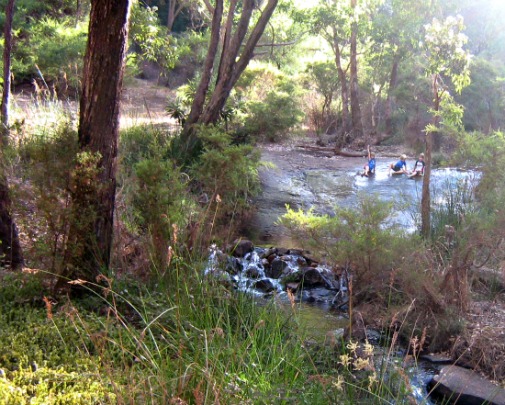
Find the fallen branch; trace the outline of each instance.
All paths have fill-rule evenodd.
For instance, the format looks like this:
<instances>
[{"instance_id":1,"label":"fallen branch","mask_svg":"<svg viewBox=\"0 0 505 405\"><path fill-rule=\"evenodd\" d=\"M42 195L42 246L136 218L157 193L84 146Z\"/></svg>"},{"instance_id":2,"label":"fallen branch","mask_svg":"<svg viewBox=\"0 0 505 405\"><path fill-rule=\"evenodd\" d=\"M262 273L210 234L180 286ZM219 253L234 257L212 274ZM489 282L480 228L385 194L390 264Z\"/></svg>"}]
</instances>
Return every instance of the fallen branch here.
<instances>
[{"instance_id":1,"label":"fallen branch","mask_svg":"<svg viewBox=\"0 0 505 405\"><path fill-rule=\"evenodd\" d=\"M367 156L367 152L363 151L364 152L354 151L347 151L339 149L327 147L314 146L308 145L296 145L297 147L305 149L323 152L330 153L336 155L347 157L363 157Z\"/></svg>"}]
</instances>

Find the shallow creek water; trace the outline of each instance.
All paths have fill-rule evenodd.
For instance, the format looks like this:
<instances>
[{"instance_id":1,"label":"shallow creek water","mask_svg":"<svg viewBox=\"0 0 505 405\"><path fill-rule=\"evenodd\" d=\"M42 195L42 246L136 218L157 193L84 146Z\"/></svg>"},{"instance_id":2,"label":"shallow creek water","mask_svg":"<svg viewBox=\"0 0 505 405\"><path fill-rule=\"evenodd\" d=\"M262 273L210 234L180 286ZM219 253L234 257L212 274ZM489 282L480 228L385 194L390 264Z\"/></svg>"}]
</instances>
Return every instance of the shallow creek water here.
<instances>
[{"instance_id":1,"label":"shallow creek water","mask_svg":"<svg viewBox=\"0 0 505 405\"><path fill-rule=\"evenodd\" d=\"M274 168L263 169L260 174L263 192L256 202L257 210L249 227L251 231L250 238L257 244L290 248L299 246L282 226L277 223L279 217L286 212L286 204L295 209L313 209L316 213L334 215L334 206L349 207L356 206L362 193L372 195L383 201L391 201L395 203L395 212L391 220L396 222L409 231L414 232L420 227L420 207L422 188L422 178L410 179L403 175L388 175L388 165L396 159L379 158L375 175L368 178L359 175L366 160L361 158L320 157L316 158L307 154L299 153L292 156L289 151L280 149L268 149L263 151L263 159L274 164ZM297 318L304 329L317 340L323 340L331 333L337 333L346 326L348 321L344 315L332 309L331 305L316 305L297 303ZM432 176L430 185L433 205L446 203L456 190L472 190L479 180L479 173L447 168L432 170ZM405 371L409 376L413 395L417 404L433 404L428 397L426 385L436 371L428 362L405 367ZM390 360L402 363L402 356L398 355ZM289 302L285 299L284 304L288 308ZM408 168L414 163L410 160Z\"/></svg>"},{"instance_id":2,"label":"shallow creek water","mask_svg":"<svg viewBox=\"0 0 505 405\"><path fill-rule=\"evenodd\" d=\"M420 226L420 208L422 188L422 178L409 179L404 175L388 175L388 164L396 159L378 159L376 174L370 177L361 177L362 166L366 160L359 158L318 158L323 160L322 167L318 167L317 161L306 164L303 160L298 164L294 163L277 165L281 158L270 151L264 155L265 160L273 163L276 167L261 170L262 193L256 202L257 210L249 226L251 239L258 243L286 247L297 246L285 229L278 224L278 218L286 213L286 204L295 209L313 209L315 213L334 215L335 206L346 207L356 206L361 194L371 195L382 201L389 201L395 203L395 213L392 219L413 233ZM479 174L471 171L464 171L452 168L433 169L430 184L433 205L442 204L449 199L456 190L470 190L478 182Z\"/></svg>"}]
</instances>

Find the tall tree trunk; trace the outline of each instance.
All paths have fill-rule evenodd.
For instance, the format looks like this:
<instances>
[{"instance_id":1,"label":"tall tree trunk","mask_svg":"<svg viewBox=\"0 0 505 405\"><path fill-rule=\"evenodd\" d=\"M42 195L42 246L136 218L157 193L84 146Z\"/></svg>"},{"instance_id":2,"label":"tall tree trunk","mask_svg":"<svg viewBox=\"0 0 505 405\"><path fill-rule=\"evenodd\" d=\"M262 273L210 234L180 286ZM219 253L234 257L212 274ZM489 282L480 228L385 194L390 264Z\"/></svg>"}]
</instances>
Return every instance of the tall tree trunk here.
<instances>
[{"instance_id":1,"label":"tall tree trunk","mask_svg":"<svg viewBox=\"0 0 505 405\"><path fill-rule=\"evenodd\" d=\"M342 121L344 134L346 135L351 131L349 108L349 96L347 80L346 73L342 66L340 46L336 41L333 45L335 56L335 61L337 69L339 79L341 86L342 115Z\"/></svg>"},{"instance_id":2,"label":"tall tree trunk","mask_svg":"<svg viewBox=\"0 0 505 405\"><path fill-rule=\"evenodd\" d=\"M239 57L240 47L246 35L255 2L254 0L246 0L243 5L243 9L240 21L227 53L222 55L221 58L224 62L220 71L220 76L208 105L199 121L207 125L216 123L219 119L220 113L224 106L228 98L231 91L252 58L254 53L254 50L266 27L277 5L278 0L269 0L259 19L250 35Z\"/></svg>"},{"instance_id":3,"label":"tall tree trunk","mask_svg":"<svg viewBox=\"0 0 505 405\"><path fill-rule=\"evenodd\" d=\"M427 131L425 141L426 145L425 156L425 168L423 180L421 207L421 233L424 238L429 238L431 231L431 202L430 189L431 167L433 140L433 132ZM438 113L440 106L440 99L441 95L438 89L438 75L434 74L432 79L432 83L434 99L434 126L438 128L440 119Z\"/></svg>"},{"instance_id":4,"label":"tall tree trunk","mask_svg":"<svg viewBox=\"0 0 505 405\"><path fill-rule=\"evenodd\" d=\"M9 129L10 125L9 120L11 77L12 26L15 0L8 0L6 7L4 30L3 73L3 80L4 80L1 106L0 151L0 263L9 265L11 268L16 269L22 266L24 261L16 227L11 214L11 202L9 191L7 176L5 170L5 164L3 152L8 143L10 133Z\"/></svg>"},{"instance_id":5,"label":"tall tree trunk","mask_svg":"<svg viewBox=\"0 0 505 405\"><path fill-rule=\"evenodd\" d=\"M175 19L175 0L169 0L167 6L168 11L167 14L167 26L168 32L171 32L172 30Z\"/></svg>"},{"instance_id":6,"label":"tall tree trunk","mask_svg":"<svg viewBox=\"0 0 505 405\"><path fill-rule=\"evenodd\" d=\"M12 43L12 28L15 0L8 0L6 7L5 21L4 26L4 39L3 62L3 90L1 106L1 120L0 139L0 143L4 145L8 145L10 123L9 122L11 83L11 65Z\"/></svg>"},{"instance_id":7,"label":"tall tree trunk","mask_svg":"<svg viewBox=\"0 0 505 405\"><path fill-rule=\"evenodd\" d=\"M77 179L72 199L73 211L77 218L71 231L71 240L81 247L72 256L71 262L74 269L80 269L80 276L91 280L105 267L109 266L112 242L116 183L117 148L119 129L119 107L126 51L130 4L130 0L91 0L91 8L88 43L84 61L83 80L78 133L81 152L89 153L100 158L95 168L96 177L92 183ZM78 216L91 210L95 216L89 221ZM67 271L66 276L76 276L75 271Z\"/></svg>"},{"instance_id":8,"label":"tall tree trunk","mask_svg":"<svg viewBox=\"0 0 505 405\"><path fill-rule=\"evenodd\" d=\"M211 79L216 56L219 44L221 23L223 14L223 0L217 0L216 5L213 9L213 15L211 29L211 34L208 51L205 60L201 78L193 100L190 112L183 128L182 137L183 142L186 143L188 148L192 148L193 127L198 121L202 113Z\"/></svg>"},{"instance_id":9,"label":"tall tree trunk","mask_svg":"<svg viewBox=\"0 0 505 405\"><path fill-rule=\"evenodd\" d=\"M350 94L353 138L363 138L363 127L359 95L358 71L357 52L357 42L358 26L355 20L351 25L350 59ZM351 0L351 6L354 10L356 7L356 0Z\"/></svg>"},{"instance_id":10,"label":"tall tree trunk","mask_svg":"<svg viewBox=\"0 0 505 405\"><path fill-rule=\"evenodd\" d=\"M9 192L8 183L5 171L5 164L2 150L0 146L0 264L4 264L9 266L13 269L21 268L24 262L22 251L19 240L16 226L12 218L11 209L12 204L10 199Z\"/></svg>"},{"instance_id":11,"label":"tall tree trunk","mask_svg":"<svg viewBox=\"0 0 505 405\"><path fill-rule=\"evenodd\" d=\"M395 54L391 70L388 90L385 111L385 126L387 135L393 135L393 122L392 118L393 100L393 93L395 89L397 84L398 74L398 70L400 58L399 54Z\"/></svg>"},{"instance_id":12,"label":"tall tree trunk","mask_svg":"<svg viewBox=\"0 0 505 405\"><path fill-rule=\"evenodd\" d=\"M223 0L216 0L216 6L210 8L213 12L210 44L200 82L188 118L185 122L181 138L186 147L186 154L191 155L198 143L194 132L194 124L201 124L207 125L216 123L232 89L252 58L256 46L269 20L277 5L278 0L269 0L244 46L243 43L247 33L255 4L255 0L245 0L242 5L242 13L235 31L232 35L231 28L232 19L228 18L225 27L225 36L223 42L223 48L219 60L219 68L215 86L207 106L205 104L219 43L221 24L223 12ZM234 0L230 4L230 11L233 11L238 2Z\"/></svg>"},{"instance_id":13,"label":"tall tree trunk","mask_svg":"<svg viewBox=\"0 0 505 405\"><path fill-rule=\"evenodd\" d=\"M181 1L169 0L167 6L167 28L169 33L173 30L173 26L175 22L175 20L182 10L185 2Z\"/></svg>"}]
</instances>

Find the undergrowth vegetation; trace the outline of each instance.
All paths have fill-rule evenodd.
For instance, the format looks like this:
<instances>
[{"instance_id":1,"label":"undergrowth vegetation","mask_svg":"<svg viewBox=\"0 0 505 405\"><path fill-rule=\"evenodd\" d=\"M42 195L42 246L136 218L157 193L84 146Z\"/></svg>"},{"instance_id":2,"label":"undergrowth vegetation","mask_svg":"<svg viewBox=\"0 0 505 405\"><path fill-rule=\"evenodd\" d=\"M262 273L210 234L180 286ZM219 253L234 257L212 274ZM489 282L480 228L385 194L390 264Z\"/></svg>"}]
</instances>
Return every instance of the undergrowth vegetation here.
<instances>
[{"instance_id":1,"label":"undergrowth vegetation","mask_svg":"<svg viewBox=\"0 0 505 405\"><path fill-rule=\"evenodd\" d=\"M232 290L210 279L204 279L202 268L180 264L174 283L164 283L160 277L157 285L139 285L136 280L125 278L121 280L101 279L102 288L85 283L91 294L84 299L53 298L47 295L47 274L21 274L4 277L1 292L0 336L3 344L0 350L1 377L0 378L1 404L56 403L66 404L133 403L163 404L168 403L323 403L334 402L351 404L358 400L407 400L411 395L402 369L374 353L372 344L353 341L349 344L308 340L305 332L298 327L296 303L288 313L280 309L275 301L259 305L247 295ZM387 372L389 376L387 380L380 376Z\"/></svg>"},{"instance_id":2,"label":"undergrowth vegetation","mask_svg":"<svg viewBox=\"0 0 505 405\"><path fill-rule=\"evenodd\" d=\"M227 277L206 276L207 247L213 242L222 247L231 243L242 220L248 216L252 197L259 191L258 175L259 155L250 144L239 143L221 128L201 130L202 150L189 166L179 166L174 139L156 125L133 126L121 132L118 180L116 231L113 266L93 283L76 280L70 282L86 294L71 299L54 291L54 282L73 247L67 236L74 217L68 205L76 175L92 184L94 173L76 174L74 165L85 158L77 153L77 135L67 110L59 124L31 126L29 132L20 129L9 153L9 171L14 181L15 201L30 267L37 268L21 274L2 273L0 328L0 388L3 404L37 403L44 400L61 404L118 403L340 403L408 401L413 397L404 365L416 360L423 350L449 349L452 337L466 334L464 314L477 287L482 295L500 294L499 274L485 283L473 273L486 265L498 266L504 258L495 237L505 218L500 207L501 178L483 170L478 185L463 183L435 191L435 200L444 202L434 207L432 240L424 241L416 234L409 234L389 219L397 206L362 195L353 209L336 208L332 217L288 209L282 221L302 243L334 264L335 271L349 275L349 339L315 336L301 326L296 303L262 302L233 289ZM385 330L385 352L374 351L365 334L368 327ZM491 361L481 354L478 364L484 370L495 370ZM396 361L399 346L407 347L404 363ZM495 150L500 150L502 137L497 134ZM488 157L500 164L500 152ZM451 348L460 357L462 345Z\"/></svg>"}]
</instances>

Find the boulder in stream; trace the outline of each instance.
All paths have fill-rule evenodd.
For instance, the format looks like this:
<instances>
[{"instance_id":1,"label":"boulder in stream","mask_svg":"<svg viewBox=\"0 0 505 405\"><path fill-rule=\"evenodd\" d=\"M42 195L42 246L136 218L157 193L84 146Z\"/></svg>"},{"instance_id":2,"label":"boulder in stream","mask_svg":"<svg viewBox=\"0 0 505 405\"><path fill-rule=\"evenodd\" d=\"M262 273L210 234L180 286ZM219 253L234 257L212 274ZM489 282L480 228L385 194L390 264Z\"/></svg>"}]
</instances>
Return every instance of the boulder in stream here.
<instances>
[{"instance_id":1,"label":"boulder in stream","mask_svg":"<svg viewBox=\"0 0 505 405\"><path fill-rule=\"evenodd\" d=\"M274 279L278 279L282 276L284 272L289 266L289 264L285 261L280 258L276 258L271 262L270 267L265 268L265 272L267 276Z\"/></svg>"},{"instance_id":2,"label":"boulder in stream","mask_svg":"<svg viewBox=\"0 0 505 405\"><path fill-rule=\"evenodd\" d=\"M254 249L254 245L250 240L246 239L239 239L234 242L232 247L231 248L231 252L234 257L238 257L242 258L243 257L248 253L252 252Z\"/></svg>"},{"instance_id":3,"label":"boulder in stream","mask_svg":"<svg viewBox=\"0 0 505 405\"><path fill-rule=\"evenodd\" d=\"M505 405L505 390L493 384L475 372L458 366L450 365L442 367L439 374L433 377L428 386L432 395L444 398L448 403L460 405Z\"/></svg>"}]
</instances>

